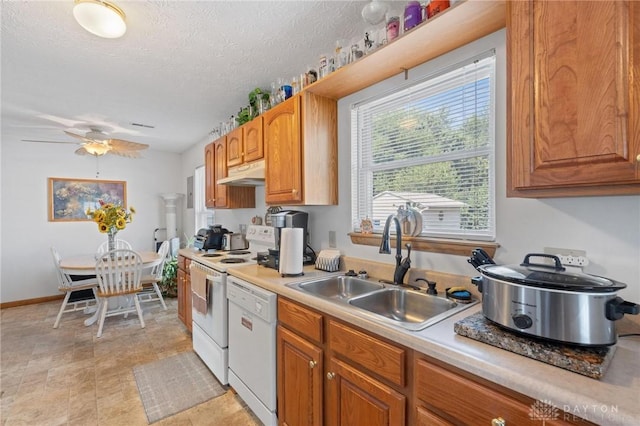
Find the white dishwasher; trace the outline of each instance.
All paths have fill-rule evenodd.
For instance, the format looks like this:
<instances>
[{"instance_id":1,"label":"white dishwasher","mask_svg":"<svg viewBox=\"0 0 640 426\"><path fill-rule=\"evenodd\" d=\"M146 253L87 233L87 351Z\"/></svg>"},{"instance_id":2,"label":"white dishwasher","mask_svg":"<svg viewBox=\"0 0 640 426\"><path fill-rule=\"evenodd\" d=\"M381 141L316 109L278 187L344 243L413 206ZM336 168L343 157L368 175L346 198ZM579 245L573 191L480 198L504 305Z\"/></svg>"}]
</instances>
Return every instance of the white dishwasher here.
<instances>
[{"instance_id":1,"label":"white dishwasher","mask_svg":"<svg viewBox=\"0 0 640 426\"><path fill-rule=\"evenodd\" d=\"M276 344L277 298L275 294L235 277L229 276L227 284L228 308L229 385L233 387L254 413L265 425L277 425L276 372Z\"/></svg>"}]
</instances>

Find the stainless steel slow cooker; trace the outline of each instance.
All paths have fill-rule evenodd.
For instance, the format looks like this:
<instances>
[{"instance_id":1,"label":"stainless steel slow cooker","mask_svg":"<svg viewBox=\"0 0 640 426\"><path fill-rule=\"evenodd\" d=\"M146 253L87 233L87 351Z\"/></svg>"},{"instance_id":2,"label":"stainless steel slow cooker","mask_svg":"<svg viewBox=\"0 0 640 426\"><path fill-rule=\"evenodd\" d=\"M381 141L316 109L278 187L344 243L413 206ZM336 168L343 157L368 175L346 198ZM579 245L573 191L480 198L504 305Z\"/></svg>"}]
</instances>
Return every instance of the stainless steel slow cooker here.
<instances>
[{"instance_id":1,"label":"stainless steel slow cooker","mask_svg":"<svg viewBox=\"0 0 640 426\"><path fill-rule=\"evenodd\" d=\"M482 294L482 303L483 315L490 320L506 328L528 335L561 342L585 346L607 346L615 344L617 340L615 322L627 314L639 314L640 306L617 297L617 292L627 285L607 278L576 272L569 272L563 267L559 258L553 255L532 253L525 256L523 263L516 265L481 264L476 268L483 276L471 279ZM551 259L554 265L529 262L532 257L542 257Z\"/></svg>"}]
</instances>

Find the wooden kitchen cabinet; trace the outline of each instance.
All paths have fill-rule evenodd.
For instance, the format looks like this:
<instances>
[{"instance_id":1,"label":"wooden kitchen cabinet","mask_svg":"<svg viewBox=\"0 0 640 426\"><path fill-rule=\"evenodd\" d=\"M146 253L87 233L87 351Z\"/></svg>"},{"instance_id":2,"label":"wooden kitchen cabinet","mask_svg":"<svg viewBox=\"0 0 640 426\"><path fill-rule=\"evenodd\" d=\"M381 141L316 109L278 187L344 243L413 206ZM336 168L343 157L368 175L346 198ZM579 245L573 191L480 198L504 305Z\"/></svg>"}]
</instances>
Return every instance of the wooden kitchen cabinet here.
<instances>
[{"instance_id":1,"label":"wooden kitchen cabinet","mask_svg":"<svg viewBox=\"0 0 640 426\"><path fill-rule=\"evenodd\" d=\"M407 424L407 379L406 362L409 350L393 345L299 304L283 298L278 298L278 316L279 320L277 340L278 356L278 414L280 424L292 426L299 425L376 425L399 426Z\"/></svg>"},{"instance_id":2,"label":"wooden kitchen cabinet","mask_svg":"<svg viewBox=\"0 0 640 426\"><path fill-rule=\"evenodd\" d=\"M323 353L322 349L283 327L277 326L277 356L279 368L278 383L278 417L280 425L300 425L323 426Z\"/></svg>"},{"instance_id":3,"label":"wooden kitchen cabinet","mask_svg":"<svg viewBox=\"0 0 640 426\"><path fill-rule=\"evenodd\" d=\"M205 147L205 191L207 203L207 207L214 208L255 208L255 187L243 187L220 185L216 184L217 180L227 177L228 166L227 165L227 136L223 136ZM213 199L213 204L208 200L211 196Z\"/></svg>"},{"instance_id":4,"label":"wooden kitchen cabinet","mask_svg":"<svg viewBox=\"0 0 640 426\"><path fill-rule=\"evenodd\" d=\"M530 1L507 2L508 105L507 194L512 197L536 197L632 194L640 194L640 77L640 7L640 3L626 0L594 1Z\"/></svg>"},{"instance_id":5,"label":"wooden kitchen cabinet","mask_svg":"<svg viewBox=\"0 0 640 426\"><path fill-rule=\"evenodd\" d=\"M543 420L546 425L591 425L592 423L542 403L461 371L429 357L420 355L415 359L415 413L418 424L439 425L473 425L477 424L492 425L494 420L503 419L505 425L524 425L539 426Z\"/></svg>"},{"instance_id":6,"label":"wooden kitchen cabinet","mask_svg":"<svg viewBox=\"0 0 640 426\"><path fill-rule=\"evenodd\" d=\"M322 345L323 337L323 316L294 302L279 297L278 301L277 356L278 373L277 378L278 410L279 425L295 426L300 425L319 426L323 425L323 382L324 366Z\"/></svg>"},{"instance_id":7,"label":"wooden kitchen cabinet","mask_svg":"<svg viewBox=\"0 0 640 426\"><path fill-rule=\"evenodd\" d=\"M190 332L192 329L192 313L191 290L191 281L189 268L191 260L184 256L180 255L178 257L177 286L178 317L185 325Z\"/></svg>"},{"instance_id":8,"label":"wooden kitchen cabinet","mask_svg":"<svg viewBox=\"0 0 640 426\"><path fill-rule=\"evenodd\" d=\"M241 165L243 162L243 127L239 127L229 132L226 136L227 140L226 159L226 163L228 167L231 167Z\"/></svg>"},{"instance_id":9,"label":"wooden kitchen cabinet","mask_svg":"<svg viewBox=\"0 0 640 426\"><path fill-rule=\"evenodd\" d=\"M215 208L215 191L214 168L214 146L213 142L205 146L205 204L207 208Z\"/></svg>"},{"instance_id":10,"label":"wooden kitchen cabinet","mask_svg":"<svg viewBox=\"0 0 640 426\"><path fill-rule=\"evenodd\" d=\"M254 119L235 129L227 135L227 167L233 167L259 160L264 157L263 128L263 117L259 116Z\"/></svg>"},{"instance_id":11,"label":"wooden kitchen cabinet","mask_svg":"<svg viewBox=\"0 0 640 426\"><path fill-rule=\"evenodd\" d=\"M338 200L337 105L335 100L304 91L269 110L263 116L263 137L265 148L266 175L265 180L265 200L267 204L310 205L336 205Z\"/></svg>"}]
</instances>

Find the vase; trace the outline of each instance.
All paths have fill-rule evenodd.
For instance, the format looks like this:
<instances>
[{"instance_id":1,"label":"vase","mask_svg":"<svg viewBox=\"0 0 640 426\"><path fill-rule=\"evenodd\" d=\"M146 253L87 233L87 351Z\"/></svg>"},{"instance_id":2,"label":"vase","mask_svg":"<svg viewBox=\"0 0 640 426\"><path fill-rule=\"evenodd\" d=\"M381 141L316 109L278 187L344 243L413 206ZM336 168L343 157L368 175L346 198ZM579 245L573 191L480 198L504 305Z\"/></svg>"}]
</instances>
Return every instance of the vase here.
<instances>
[{"instance_id":1,"label":"vase","mask_svg":"<svg viewBox=\"0 0 640 426\"><path fill-rule=\"evenodd\" d=\"M117 232L110 230L107 235L108 235L108 251L110 252L116 249L116 236ZM111 253L111 257L113 258L114 257L113 253Z\"/></svg>"}]
</instances>

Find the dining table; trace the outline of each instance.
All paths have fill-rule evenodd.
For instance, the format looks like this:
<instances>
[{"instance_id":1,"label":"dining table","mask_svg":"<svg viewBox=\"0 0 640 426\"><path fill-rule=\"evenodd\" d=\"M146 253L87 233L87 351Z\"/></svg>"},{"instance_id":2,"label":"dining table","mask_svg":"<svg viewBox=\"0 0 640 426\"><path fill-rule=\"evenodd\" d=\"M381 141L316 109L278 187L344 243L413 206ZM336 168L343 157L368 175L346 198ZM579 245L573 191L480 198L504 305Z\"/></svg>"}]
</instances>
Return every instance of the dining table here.
<instances>
[{"instance_id":1,"label":"dining table","mask_svg":"<svg viewBox=\"0 0 640 426\"><path fill-rule=\"evenodd\" d=\"M65 274L80 276L96 275L96 254L91 254L89 255L81 255L62 258L60 262L60 267ZM162 259L157 252L149 251L138 251L137 253L141 256L142 266L143 270L152 268L160 263ZM87 326L94 324L98 318L99 311L95 306L90 311L86 311L86 313L94 313L91 317L86 319L84 323Z\"/></svg>"}]
</instances>

